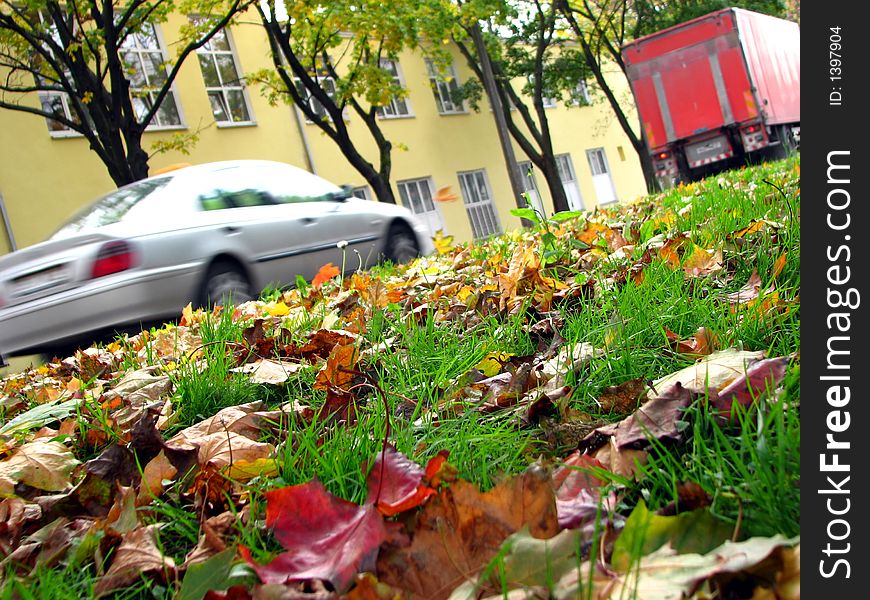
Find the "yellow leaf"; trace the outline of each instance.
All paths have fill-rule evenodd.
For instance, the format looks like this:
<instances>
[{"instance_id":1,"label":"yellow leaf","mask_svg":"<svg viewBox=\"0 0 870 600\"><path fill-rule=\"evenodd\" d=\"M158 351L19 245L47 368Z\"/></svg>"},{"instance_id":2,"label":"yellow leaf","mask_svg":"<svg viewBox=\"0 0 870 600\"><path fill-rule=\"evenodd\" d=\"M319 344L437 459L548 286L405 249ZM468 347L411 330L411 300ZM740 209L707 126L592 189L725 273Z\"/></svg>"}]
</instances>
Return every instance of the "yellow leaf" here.
<instances>
[{"instance_id":1,"label":"yellow leaf","mask_svg":"<svg viewBox=\"0 0 870 600\"><path fill-rule=\"evenodd\" d=\"M185 326L189 326L193 324L193 314L192 303L188 303L182 310L182 317L179 325Z\"/></svg>"},{"instance_id":2,"label":"yellow leaf","mask_svg":"<svg viewBox=\"0 0 870 600\"><path fill-rule=\"evenodd\" d=\"M273 477L278 475L278 470L275 459L266 457L262 457L251 461L241 459L236 461L230 465L227 473L227 477L235 481L246 482L258 476L265 477Z\"/></svg>"},{"instance_id":3,"label":"yellow leaf","mask_svg":"<svg viewBox=\"0 0 870 600\"><path fill-rule=\"evenodd\" d=\"M500 372L503 366L515 354L499 351L495 351L487 354L475 367L488 377L492 377Z\"/></svg>"},{"instance_id":4,"label":"yellow leaf","mask_svg":"<svg viewBox=\"0 0 870 600\"><path fill-rule=\"evenodd\" d=\"M442 255L449 253L453 246L454 236L444 234L443 230L438 229L432 239L437 253Z\"/></svg>"},{"instance_id":5,"label":"yellow leaf","mask_svg":"<svg viewBox=\"0 0 870 600\"><path fill-rule=\"evenodd\" d=\"M276 302L271 302L266 305L266 310L269 315L275 317L279 317L286 316L289 312L289 307L281 301Z\"/></svg>"}]
</instances>

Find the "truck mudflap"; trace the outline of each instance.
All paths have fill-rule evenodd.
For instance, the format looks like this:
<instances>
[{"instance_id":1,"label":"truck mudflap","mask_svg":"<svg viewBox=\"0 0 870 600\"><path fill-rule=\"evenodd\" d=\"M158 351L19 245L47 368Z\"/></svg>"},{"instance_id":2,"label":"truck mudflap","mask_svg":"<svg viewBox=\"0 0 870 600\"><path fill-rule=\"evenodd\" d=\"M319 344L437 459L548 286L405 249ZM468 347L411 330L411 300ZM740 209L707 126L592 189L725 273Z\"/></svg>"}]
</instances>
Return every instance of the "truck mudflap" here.
<instances>
[{"instance_id":1,"label":"truck mudflap","mask_svg":"<svg viewBox=\"0 0 870 600\"><path fill-rule=\"evenodd\" d=\"M725 133L723 133L714 137L686 144L684 150L688 166L691 168L696 168L733 157L734 155L734 150Z\"/></svg>"}]
</instances>

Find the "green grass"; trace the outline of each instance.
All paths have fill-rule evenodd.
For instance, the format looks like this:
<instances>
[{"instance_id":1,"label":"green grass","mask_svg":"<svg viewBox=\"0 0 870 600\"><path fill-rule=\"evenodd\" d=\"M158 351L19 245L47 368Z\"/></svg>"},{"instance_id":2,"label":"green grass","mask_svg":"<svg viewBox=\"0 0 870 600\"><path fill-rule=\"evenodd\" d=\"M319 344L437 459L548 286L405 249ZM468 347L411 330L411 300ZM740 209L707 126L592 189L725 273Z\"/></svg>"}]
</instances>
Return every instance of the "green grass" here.
<instances>
[{"instance_id":1,"label":"green grass","mask_svg":"<svg viewBox=\"0 0 870 600\"><path fill-rule=\"evenodd\" d=\"M587 342L605 351L566 379L574 389L565 407L604 423L623 417L602 411L597 400L605 388L635 379L654 380L690 365L693 360L670 351L666 331L688 339L702 326L715 335L719 348L740 347L779 357L800 349L800 272L799 191L791 175L800 158L733 172L690 186L681 186L643 203L601 211L620 222L636 248L621 268L603 259L587 270L568 259L577 244L570 240L547 242L550 253L566 260L544 267L543 275L589 282L590 292L555 308L565 322L560 332L568 346ZM276 446L277 477L256 479L247 485L248 517L229 538L248 547L257 560L266 561L281 549L263 527L265 490L319 479L334 495L360 503L367 495L365 464L371 465L386 440L421 465L444 449L461 477L487 490L508 476L521 472L542 455L558 461L573 448L550 448L540 441L548 425L528 426L511 410L482 415L468 397L460 405L444 401L490 351L526 358L540 350L528 328L541 317L527 304L514 314L491 312L468 324L460 320L436 319L437 304L415 313L407 302L375 310L363 325L361 348L383 347L364 362L369 384L357 388L358 418L352 426L337 426L333 421L292 419L262 437ZM679 482L696 482L712 499L711 511L733 525L741 536L799 533L800 475L799 364L791 365L783 394L740 412L725 426L699 401L683 416L687 426L681 443L652 442L648 461L635 479L613 478L626 511L641 497L653 511L675 501ZM253 320L235 321L230 310L205 317L199 328L201 346L166 367L174 384L175 423L167 435L212 416L225 407L261 400L271 407L294 401L319 409L326 395L313 387L319 364L303 371L279 386L257 385L234 370L242 332ZM166 523L159 534L163 550L180 565L202 534L194 503L176 483L159 500L142 509L145 523ZM721 248L725 269L697 279L653 256L639 281L625 275L625 266L641 259L650 240L682 233L702 248ZM96 570L64 568L62 564L37 568L28 578L14 578L8 568L0 597L89 597ZM765 289L774 282L781 304L772 310L731 307L724 296L739 289L757 272ZM470 256L482 262L499 255L507 263L517 242L510 234L467 245ZM332 308L299 312L287 341L303 344ZM144 579L119 597L171 597L173 590ZM148 345L142 352L127 351L122 364L133 369L144 352L150 364L159 359ZM385 264L369 271L385 280L404 276L401 267ZM760 233L733 240L731 234L759 220L767 220ZM420 286L430 290L438 276L422 274ZM270 289L264 299L275 303L283 297L280 290ZM89 418L87 427L109 427L103 419ZM772 275L782 255L786 260L775 280ZM475 286L475 274L464 281Z\"/></svg>"}]
</instances>

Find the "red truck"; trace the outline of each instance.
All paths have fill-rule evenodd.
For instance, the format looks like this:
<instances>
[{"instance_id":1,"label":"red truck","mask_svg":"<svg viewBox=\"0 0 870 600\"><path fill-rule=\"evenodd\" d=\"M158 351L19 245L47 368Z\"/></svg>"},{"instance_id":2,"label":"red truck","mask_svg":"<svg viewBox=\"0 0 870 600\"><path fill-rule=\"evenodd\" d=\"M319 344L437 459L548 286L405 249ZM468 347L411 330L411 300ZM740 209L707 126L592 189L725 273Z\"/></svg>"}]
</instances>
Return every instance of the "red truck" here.
<instances>
[{"instance_id":1,"label":"red truck","mask_svg":"<svg viewBox=\"0 0 870 600\"><path fill-rule=\"evenodd\" d=\"M623 46L622 54L639 115L645 142L660 182L667 185L679 180L691 180L754 158L781 157L800 144L800 31L797 23L738 8L726 8L637 39Z\"/></svg>"}]
</instances>

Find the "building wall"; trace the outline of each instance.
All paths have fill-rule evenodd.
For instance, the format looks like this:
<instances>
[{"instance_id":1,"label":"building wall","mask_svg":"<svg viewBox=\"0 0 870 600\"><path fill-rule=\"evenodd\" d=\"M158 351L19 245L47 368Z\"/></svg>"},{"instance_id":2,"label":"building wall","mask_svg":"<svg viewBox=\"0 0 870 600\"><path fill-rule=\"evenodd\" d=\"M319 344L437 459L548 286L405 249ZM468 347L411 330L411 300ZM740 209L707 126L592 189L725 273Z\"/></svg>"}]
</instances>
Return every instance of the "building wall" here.
<instances>
[{"instance_id":1,"label":"building wall","mask_svg":"<svg viewBox=\"0 0 870 600\"><path fill-rule=\"evenodd\" d=\"M437 204L446 231L461 241L472 239L472 229L460 194L459 172L485 169L503 231L519 226L519 220L509 213L515 207L491 111L483 100L480 112L439 116L422 55L405 51L399 59L413 116L382 121L385 134L393 143L393 185L402 180L430 177L433 191L448 185L460 199ZM0 110L0 190L18 248L35 243L49 235L60 223L86 203L114 187L103 165L81 137L51 137L43 118L14 111ZM366 185L361 176L347 163L336 145L313 124L301 121L302 137L293 106L271 106L254 86L247 91L254 125L219 127L215 126L198 61L193 57L186 62L175 84L186 132L199 131L199 141L187 155L174 151L156 155L149 162L152 171L180 162L199 163L217 160L249 158L272 159L307 167L306 144L316 173L338 184ZM605 151L619 201L628 201L646 193L638 159L607 106L602 101L588 107L559 107L547 109L557 154L570 153L586 210L597 205L586 149L601 148ZM272 66L264 33L250 19L230 30L242 73ZM348 127L367 157L376 158L375 147L362 122L352 114L347 114ZM461 82L472 76L457 50L454 63ZM146 132L145 147L178 131ZM553 211L542 175L536 177L546 211ZM182 20L178 16L160 28L165 42ZM8 252L11 246L0 228L0 252ZM515 145L517 160L525 160L523 152Z\"/></svg>"}]
</instances>

